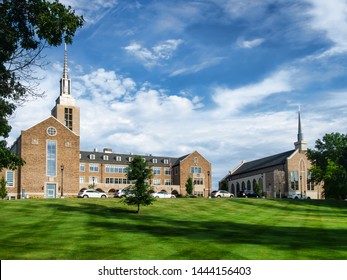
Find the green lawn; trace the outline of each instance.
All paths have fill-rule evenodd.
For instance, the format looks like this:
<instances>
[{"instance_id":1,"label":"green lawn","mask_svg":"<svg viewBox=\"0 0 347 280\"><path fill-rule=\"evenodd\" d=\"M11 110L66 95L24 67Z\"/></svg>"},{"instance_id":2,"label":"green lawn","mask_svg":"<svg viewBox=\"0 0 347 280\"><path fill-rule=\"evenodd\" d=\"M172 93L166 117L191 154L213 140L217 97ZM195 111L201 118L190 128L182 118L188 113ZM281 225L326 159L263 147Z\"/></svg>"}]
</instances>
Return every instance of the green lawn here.
<instances>
[{"instance_id":1,"label":"green lawn","mask_svg":"<svg viewBox=\"0 0 347 280\"><path fill-rule=\"evenodd\" d=\"M135 207L129 207L117 199L64 199L42 200L38 199L7 201L0 201L0 259L124 259L194 260L201 259L280 259L347 259L347 202L339 201L240 199L167 199L157 200L153 205L141 208L141 214L134 214Z\"/></svg>"}]
</instances>

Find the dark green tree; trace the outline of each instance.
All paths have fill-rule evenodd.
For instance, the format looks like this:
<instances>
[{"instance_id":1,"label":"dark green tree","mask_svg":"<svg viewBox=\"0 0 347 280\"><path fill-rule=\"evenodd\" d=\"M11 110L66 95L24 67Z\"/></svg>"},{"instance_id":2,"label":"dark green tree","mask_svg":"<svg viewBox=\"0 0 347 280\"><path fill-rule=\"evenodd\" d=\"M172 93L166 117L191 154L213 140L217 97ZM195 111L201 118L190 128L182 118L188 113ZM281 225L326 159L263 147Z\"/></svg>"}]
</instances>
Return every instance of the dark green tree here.
<instances>
[{"instance_id":1,"label":"dark green tree","mask_svg":"<svg viewBox=\"0 0 347 280\"><path fill-rule=\"evenodd\" d=\"M3 199L7 196L6 181L4 177L3 176L0 180L0 198Z\"/></svg>"},{"instance_id":2,"label":"dark green tree","mask_svg":"<svg viewBox=\"0 0 347 280\"><path fill-rule=\"evenodd\" d=\"M223 190L228 191L228 187L227 180L225 179L223 179L220 184L220 190Z\"/></svg>"},{"instance_id":3,"label":"dark green tree","mask_svg":"<svg viewBox=\"0 0 347 280\"><path fill-rule=\"evenodd\" d=\"M193 191L193 182L191 177L188 177L187 181L185 185L186 189L186 192L189 194L187 195L192 195Z\"/></svg>"},{"instance_id":4,"label":"dark green tree","mask_svg":"<svg viewBox=\"0 0 347 280\"><path fill-rule=\"evenodd\" d=\"M17 106L24 102L30 96L40 96L43 94L37 92L37 78L35 75L34 66L42 67L43 63L41 53L46 47L62 45L63 40L67 43L72 43L72 39L77 29L83 25L83 18L76 15L72 9L61 4L57 0L53 1L37 0L2 0L0 3L0 170L3 168L13 168L24 163L19 157L12 155L8 149L6 140L12 127L8 124L8 119L12 116Z\"/></svg>"},{"instance_id":5,"label":"dark green tree","mask_svg":"<svg viewBox=\"0 0 347 280\"><path fill-rule=\"evenodd\" d=\"M313 165L311 169L313 180L316 182L324 182L324 194L326 198L330 198L343 199L347 198L347 135L336 133L332 133L324 135L321 141L319 138L315 143L315 149L309 149L307 154Z\"/></svg>"},{"instance_id":6,"label":"dark green tree","mask_svg":"<svg viewBox=\"0 0 347 280\"><path fill-rule=\"evenodd\" d=\"M137 205L137 213L141 212L140 211L140 206L146 206L151 204L155 199L151 194L152 188L148 182L153 177L152 170L148 165L146 161L145 161L139 156L134 156L133 160L132 160L127 169L127 177L130 181L134 182L132 186L130 186L130 193L125 197L124 201L129 205Z\"/></svg>"}]
</instances>

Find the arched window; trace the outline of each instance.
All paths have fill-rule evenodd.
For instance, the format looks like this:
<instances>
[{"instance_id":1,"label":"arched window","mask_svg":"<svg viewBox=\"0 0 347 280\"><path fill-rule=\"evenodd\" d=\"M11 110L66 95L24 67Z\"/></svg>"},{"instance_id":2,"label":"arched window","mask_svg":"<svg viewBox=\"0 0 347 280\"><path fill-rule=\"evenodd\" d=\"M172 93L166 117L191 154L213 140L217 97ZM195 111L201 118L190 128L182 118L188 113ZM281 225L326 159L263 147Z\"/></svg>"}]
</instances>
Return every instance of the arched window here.
<instances>
[{"instance_id":1,"label":"arched window","mask_svg":"<svg viewBox=\"0 0 347 280\"><path fill-rule=\"evenodd\" d=\"M240 190L240 185L237 181L236 185L236 189L238 193Z\"/></svg>"},{"instance_id":2,"label":"arched window","mask_svg":"<svg viewBox=\"0 0 347 280\"><path fill-rule=\"evenodd\" d=\"M254 190L257 184L256 178L255 180L254 178L252 184L253 190Z\"/></svg>"},{"instance_id":3,"label":"arched window","mask_svg":"<svg viewBox=\"0 0 347 280\"><path fill-rule=\"evenodd\" d=\"M247 184L247 190L251 190L251 183L248 179Z\"/></svg>"}]
</instances>

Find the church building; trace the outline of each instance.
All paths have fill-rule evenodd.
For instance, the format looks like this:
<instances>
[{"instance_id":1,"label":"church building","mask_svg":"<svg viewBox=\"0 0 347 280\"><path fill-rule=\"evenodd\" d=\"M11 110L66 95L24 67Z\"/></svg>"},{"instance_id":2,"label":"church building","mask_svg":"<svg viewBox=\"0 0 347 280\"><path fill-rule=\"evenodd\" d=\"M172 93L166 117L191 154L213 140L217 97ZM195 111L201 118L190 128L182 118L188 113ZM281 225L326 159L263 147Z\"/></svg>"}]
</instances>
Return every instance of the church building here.
<instances>
[{"instance_id":1,"label":"church building","mask_svg":"<svg viewBox=\"0 0 347 280\"><path fill-rule=\"evenodd\" d=\"M259 159L247 162L243 162L228 174L219 182L219 187L226 183L228 190L236 196L239 191L249 190L250 191L259 190L259 195L269 198L274 198L293 197L301 195L314 199L322 199L322 188L321 184L315 184L311 178L311 174L309 170L311 167L311 163L306 154L307 150L307 142L305 142L302 131L300 109L298 115L298 129L297 140L294 144L294 149Z\"/></svg>"},{"instance_id":2,"label":"church building","mask_svg":"<svg viewBox=\"0 0 347 280\"><path fill-rule=\"evenodd\" d=\"M80 110L71 94L71 81L68 75L67 52L65 45L64 54L64 64L63 75L60 81L60 94L50 116L46 119L23 131L12 146L11 151L24 159L25 164L15 170L3 169L0 173L0 178L5 177L8 198L12 199L31 198L56 198L74 196L83 189L92 188L105 192L112 196L115 191L126 188L130 184L126 176L126 169L133 158L134 154L113 153L111 148L106 148L101 152L95 151L80 151ZM146 155L141 156L152 169L154 175L150 183L155 191L164 191L178 195L186 195L185 184L190 176L195 183L193 193L199 196L208 196L211 190L212 182L211 178L212 166L202 155L195 151L184 156L175 158L171 157Z\"/></svg>"}]
</instances>

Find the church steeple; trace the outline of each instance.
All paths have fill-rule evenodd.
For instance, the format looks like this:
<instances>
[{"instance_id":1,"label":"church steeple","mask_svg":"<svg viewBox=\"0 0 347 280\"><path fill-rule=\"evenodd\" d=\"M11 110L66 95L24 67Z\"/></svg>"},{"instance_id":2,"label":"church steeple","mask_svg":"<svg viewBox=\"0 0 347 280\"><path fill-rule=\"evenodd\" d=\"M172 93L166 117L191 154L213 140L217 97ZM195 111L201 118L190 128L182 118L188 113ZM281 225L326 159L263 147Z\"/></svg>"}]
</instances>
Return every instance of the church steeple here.
<instances>
[{"instance_id":1,"label":"church steeple","mask_svg":"<svg viewBox=\"0 0 347 280\"><path fill-rule=\"evenodd\" d=\"M67 47L65 43L64 52L64 64L63 75L60 81L60 96L70 96L71 94L71 81L68 76L68 72L67 55Z\"/></svg>"},{"instance_id":2,"label":"church steeple","mask_svg":"<svg viewBox=\"0 0 347 280\"><path fill-rule=\"evenodd\" d=\"M78 135L80 131L80 112L79 108L75 104L75 99L71 95L71 80L69 79L68 72L67 49L66 43L64 49L64 61L63 74L60 80L60 92L59 96L56 100L56 106L52 110L52 115L56 118L68 128L73 131Z\"/></svg>"},{"instance_id":3,"label":"church steeple","mask_svg":"<svg viewBox=\"0 0 347 280\"><path fill-rule=\"evenodd\" d=\"M304 141L303 132L302 134L301 117L300 107L299 105L298 116L298 127L297 142L294 143L295 147L296 150L297 148L300 152L304 152L307 151L307 142Z\"/></svg>"}]
</instances>

